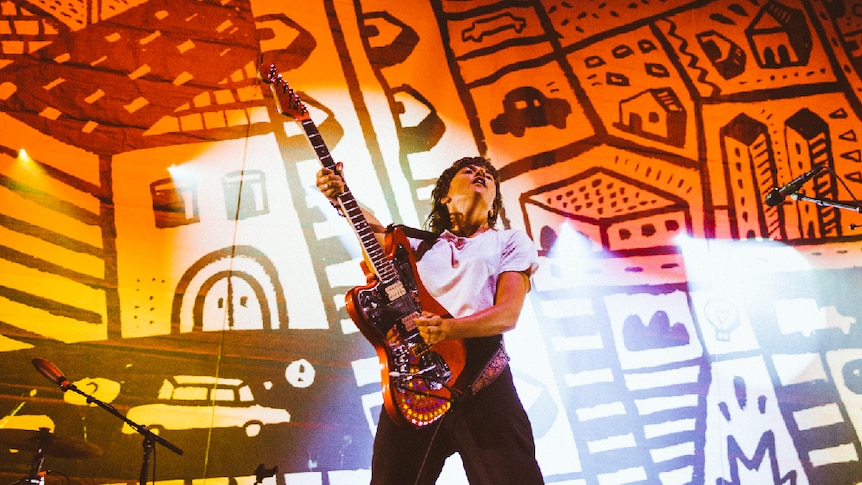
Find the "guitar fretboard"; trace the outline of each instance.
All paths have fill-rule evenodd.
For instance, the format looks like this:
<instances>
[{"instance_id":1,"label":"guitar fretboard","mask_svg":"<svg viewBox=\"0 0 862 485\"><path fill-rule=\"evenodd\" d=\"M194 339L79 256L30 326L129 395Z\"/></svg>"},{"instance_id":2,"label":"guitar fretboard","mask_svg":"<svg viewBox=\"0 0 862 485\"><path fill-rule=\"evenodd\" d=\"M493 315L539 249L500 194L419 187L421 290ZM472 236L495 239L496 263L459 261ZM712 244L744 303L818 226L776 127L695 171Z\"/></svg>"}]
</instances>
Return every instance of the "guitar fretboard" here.
<instances>
[{"instance_id":1,"label":"guitar fretboard","mask_svg":"<svg viewBox=\"0 0 862 485\"><path fill-rule=\"evenodd\" d=\"M345 185L344 192L338 196L344 214L349 221L368 257L375 273L381 282L390 282L397 279L397 273L392 263L387 257L374 232L349 188ZM310 143L323 167L331 170L336 171L336 164L317 127L311 119L307 119L300 122Z\"/></svg>"}]
</instances>

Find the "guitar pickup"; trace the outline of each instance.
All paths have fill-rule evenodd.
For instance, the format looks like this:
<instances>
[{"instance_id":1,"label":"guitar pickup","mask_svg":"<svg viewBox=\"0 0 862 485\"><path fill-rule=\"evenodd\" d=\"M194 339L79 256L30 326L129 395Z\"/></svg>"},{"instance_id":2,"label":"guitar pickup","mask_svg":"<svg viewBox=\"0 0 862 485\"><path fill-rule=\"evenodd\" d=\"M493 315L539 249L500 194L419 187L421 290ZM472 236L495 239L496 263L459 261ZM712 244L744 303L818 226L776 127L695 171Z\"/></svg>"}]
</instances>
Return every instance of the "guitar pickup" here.
<instances>
[{"instance_id":1,"label":"guitar pickup","mask_svg":"<svg viewBox=\"0 0 862 485\"><path fill-rule=\"evenodd\" d=\"M389 301L395 301L400 298L406 294L406 289L401 281L397 281L393 283L386 286L384 290Z\"/></svg>"}]
</instances>

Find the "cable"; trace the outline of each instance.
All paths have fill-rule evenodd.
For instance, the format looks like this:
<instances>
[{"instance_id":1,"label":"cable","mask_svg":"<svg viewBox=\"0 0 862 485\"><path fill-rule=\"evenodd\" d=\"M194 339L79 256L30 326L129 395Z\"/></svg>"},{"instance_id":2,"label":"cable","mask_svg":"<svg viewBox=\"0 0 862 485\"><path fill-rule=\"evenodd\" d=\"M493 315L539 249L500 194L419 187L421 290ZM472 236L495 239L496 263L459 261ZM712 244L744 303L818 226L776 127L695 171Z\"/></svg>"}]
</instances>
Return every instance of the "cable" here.
<instances>
[{"instance_id":1,"label":"cable","mask_svg":"<svg viewBox=\"0 0 862 485\"><path fill-rule=\"evenodd\" d=\"M49 475L59 475L63 477L65 481L66 485L69 485L71 482L69 477L65 474L59 471L55 470L46 470L45 472L46 476Z\"/></svg>"},{"instance_id":2,"label":"cable","mask_svg":"<svg viewBox=\"0 0 862 485\"><path fill-rule=\"evenodd\" d=\"M857 206L862 212L862 205L852 192L850 188L843 179L838 176L831 168L827 167L827 169L839 182L843 186Z\"/></svg>"},{"instance_id":3,"label":"cable","mask_svg":"<svg viewBox=\"0 0 862 485\"><path fill-rule=\"evenodd\" d=\"M862 213L862 205L858 199L854 195L850 188L843 179L838 176L831 168L827 167L827 169L839 182L847 191L853 201L858 209L857 213L858 212ZM854 230L862 226L858 224L854 224L850 223L848 227L850 230Z\"/></svg>"},{"instance_id":4,"label":"cable","mask_svg":"<svg viewBox=\"0 0 862 485\"><path fill-rule=\"evenodd\" d=\"M413 485L419 485L421 477L432 447L439 431L442 425L443 420L445 419L446 415L444 414L442 418L437 421L435 429L429 441L421 463L419 469L418 469L416 478Z\"/></svg>"},{"instance_id":5,"label":"cable","mask_svg":"<svg viewBox=\"0 0 862 485\"><path fill-rule=\"evenodd\" d=\"M231 239L228 268L225 310L222 320L222 329L218 352L215 365L215 380L210 391L209 401L212 406L212 410L210 415L211 425L208 430L205 448L204 463L204 473L208 470L212 445L217 403L215 399L219 385L227 333L225 329L225 323L230 331L233 326L233 281L234 267L242 204L242 197L245 180L245 174L247 165L251 130L251 122L246 127L242 158L240 165L239 185L237 189L237 197L234 215L233 233ZM155 484L155 473L153 473L153 481Z\"/></svg>"}]
</instances>

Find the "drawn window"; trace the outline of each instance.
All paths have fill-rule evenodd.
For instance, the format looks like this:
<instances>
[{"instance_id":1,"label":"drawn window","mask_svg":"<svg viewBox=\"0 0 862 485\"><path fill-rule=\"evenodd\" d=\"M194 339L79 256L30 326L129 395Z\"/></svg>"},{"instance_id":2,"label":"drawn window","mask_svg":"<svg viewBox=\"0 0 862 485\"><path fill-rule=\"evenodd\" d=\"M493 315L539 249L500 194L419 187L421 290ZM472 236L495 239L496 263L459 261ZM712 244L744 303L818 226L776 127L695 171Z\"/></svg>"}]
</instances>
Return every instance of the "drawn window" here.
<instances>
[{"instance_id":1,"label":"drawn window","mask_svg":"<svg viewBox=\"0 0 862 485\"><path fill-rule=\"evenodd\" d=\"M206 400L208 393L208 389L204 387L197 387L183 386L175 389L172 397L176 400Z\"/></svg>"},{"instance_id":2,"label":"drawn window","mask_svg":"<svg viewBox=\"0 0 862 485\"><path fill-rule=\"evenodd\" d=\"M244 171L236 171L225 174L222 178L223 191L226 214L229 220L241 220L269 213L265 172L258 170L246 170Z\"/></svg>"},{"instance_id":3,"label":"drawn window","mask_svg":"<svg viewBox=\"0 0 862 485\"><path fill-rule=\"evenodd\" d=\"M215 401L234 401L235 397L234 393L232 389L218 388L212 390L212 399Z\"/></svg>"},{"instance_id":4,"label":"drawn window","mask_svg":"<svg viewBox=\"0 0 862 485\"><path fill-rule=\"evenodd\" d=\"M150 188L155 224L157 228L170 228L199 222L199 212L197 196L197 188L193 181L169 178L164 178L150 184Z\"/></svg>"}]
</instances>

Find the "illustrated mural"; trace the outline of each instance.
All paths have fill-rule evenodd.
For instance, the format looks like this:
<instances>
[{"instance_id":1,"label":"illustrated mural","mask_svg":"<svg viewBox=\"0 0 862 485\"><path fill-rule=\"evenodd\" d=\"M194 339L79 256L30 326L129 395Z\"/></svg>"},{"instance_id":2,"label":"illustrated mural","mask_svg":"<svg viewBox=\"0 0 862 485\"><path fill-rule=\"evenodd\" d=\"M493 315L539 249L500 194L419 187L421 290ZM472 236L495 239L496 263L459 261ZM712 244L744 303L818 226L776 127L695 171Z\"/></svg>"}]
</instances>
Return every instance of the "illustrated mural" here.
<instances>
[{"instance_id":1,"label":"illustrated mural","mask_svg":"<svg viewBox=\"0 0 862 485\"><path fill-rule=\"evenodd\" d=\"M313 185L319 161L302 127L280 112L258 70L273 67L300 96L357 199L380 219L421 228L438 173L462 155L487 155L501 171L505 226L525 229L538 247L541 263L517 329L505 336L517 387L534 426L539 463L548 484L856 484L862 481L862 268L862 1L840 0L424 0L420 1L106 0L0 0L0 477L12 484L38 469L46 481L116 484L142 481L240 484L352 484L368 482L373 435L382 403L377 357L346 313L344 293L365 282L357 237ZM467 483L457 457L452 457L439 483ZM62 373L63 387L49 381L32 359L44 359ZM134 426L144 425L160 439L148 444Z\"/></svg>"}]
</instances>

